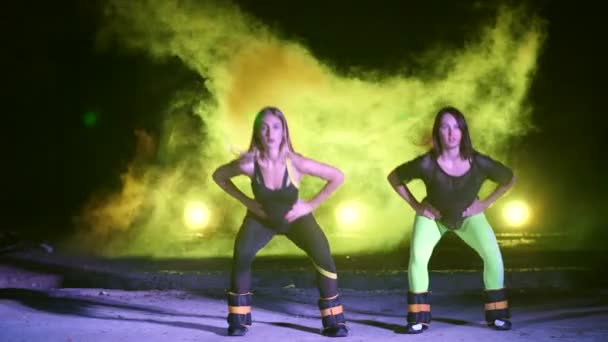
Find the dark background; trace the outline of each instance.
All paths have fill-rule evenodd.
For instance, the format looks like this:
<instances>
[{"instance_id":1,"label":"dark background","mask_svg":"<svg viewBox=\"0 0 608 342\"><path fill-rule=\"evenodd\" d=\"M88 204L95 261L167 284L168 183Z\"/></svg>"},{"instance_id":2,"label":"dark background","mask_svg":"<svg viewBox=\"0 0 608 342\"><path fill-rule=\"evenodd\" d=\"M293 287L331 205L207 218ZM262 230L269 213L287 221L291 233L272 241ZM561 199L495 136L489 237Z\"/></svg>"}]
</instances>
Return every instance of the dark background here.
<instances>
[{"instance_id":1,"label":"dark background","mask_svg":"<svg viewBox=\"0 0 608 342\"><path fill-rule=\"evenodd\" d=\"M14 230L50 239L68 236L74 231L71 219L95 190L119 187L119 176L134 155L135 128L143 128L153 133L158 132L162 111L175 90L201 85L203 80L176 60L154 62L142 54L95 47L95 34L100 24L104 1L4 2L0 7L2 14L2 127L1 142L3 147L1 185L2 230ZM604 106L603 77L606 59L603 53L606 39L602 13L593 1L563 2L547 1L511 2L506 4L522 4L545 20L548 34L539 61L539 66L527 101L533 106L533 122L537 129L514 143L512 158L525 173L518 186L527 188L544 202L542 216L548 231L579 231L589 237L589 247L606 237L607 186L604 165L608 143ZM368 1L355 4L345 1L327 2L236 1L241 8L278 31L285 38L296 40L308 46L316 57L344 72L355 70L376 70L387 72L416 73L416 54L432 47L459 48L480 26L495 15L496 5L483 7L467 1ZM84 126L82 118L88 110L99 114L95 127Z\"/></svg>"}]
</instances>

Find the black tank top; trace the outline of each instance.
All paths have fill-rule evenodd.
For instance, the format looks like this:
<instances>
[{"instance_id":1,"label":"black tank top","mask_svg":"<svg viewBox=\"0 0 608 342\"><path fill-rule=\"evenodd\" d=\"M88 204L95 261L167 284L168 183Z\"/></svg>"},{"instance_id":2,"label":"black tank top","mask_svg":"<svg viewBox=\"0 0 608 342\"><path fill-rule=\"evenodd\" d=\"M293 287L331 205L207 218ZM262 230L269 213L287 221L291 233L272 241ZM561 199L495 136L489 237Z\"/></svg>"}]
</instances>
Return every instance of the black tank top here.
<instances>
[{"instance_id":1,"label":"black tank top","mask_svg":"<svg viewBox=\"0 0 608 342\"><path fill-rule=\"evenodd\" d=\"M268 218L263 219L249 211L248 215L252 215L271 228L278 232L284 233L289 230L289 223L283 218L298 200L298 190L292 182L288 183L288 171L286 162L284 177L280 188L273 190L266 187L263 176L256 159L254 162L254 176L251 183L255 200L260 203Z\"/></svg>"}]
</instances>

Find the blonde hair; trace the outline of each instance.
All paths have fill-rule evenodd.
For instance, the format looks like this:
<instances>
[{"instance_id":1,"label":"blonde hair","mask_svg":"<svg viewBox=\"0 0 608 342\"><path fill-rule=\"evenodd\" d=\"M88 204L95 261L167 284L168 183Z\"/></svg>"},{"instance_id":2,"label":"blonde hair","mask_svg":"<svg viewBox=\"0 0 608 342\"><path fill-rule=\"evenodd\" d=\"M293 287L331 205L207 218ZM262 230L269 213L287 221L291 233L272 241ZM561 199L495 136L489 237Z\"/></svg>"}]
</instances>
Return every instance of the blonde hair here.
<instances>
[{"instance_id":1,"label":"blonde hair","mask_svg":"<svg viewBox=\"0 0 608 342\"><path fill-rule=\"evenodd\" d=\"M283 158L288 158L294 154L296 154L293 148L286 119L284 115L277 107L268 106L261 109L256 116L253 125L252 133L249 148L246 154L241 157L260 157L265 150L260 138L260 131L262 124L262 120L265 115L273 115L281 121L283 132L282 138L279 147L279 155Z\"/></svg>"}]
</instances>

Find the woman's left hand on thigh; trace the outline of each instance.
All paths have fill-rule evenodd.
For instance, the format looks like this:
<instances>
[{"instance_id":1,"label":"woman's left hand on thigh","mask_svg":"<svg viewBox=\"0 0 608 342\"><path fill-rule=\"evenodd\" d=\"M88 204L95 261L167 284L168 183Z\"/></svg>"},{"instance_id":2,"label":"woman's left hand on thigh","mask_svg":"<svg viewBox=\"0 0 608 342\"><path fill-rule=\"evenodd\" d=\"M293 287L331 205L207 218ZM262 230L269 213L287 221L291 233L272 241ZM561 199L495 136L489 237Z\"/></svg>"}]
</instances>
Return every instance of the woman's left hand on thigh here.
<instances>
[{"instance_id":1,"label":"woman's left hand on thigh","mask_svg":"<svg viewBox=\"0 0 608 342\"><path fill-rule=\"evenodd\" d=\"M285 215L285 219L290 223L296 220L301 217L310 213L313 211L313 207L309 202L298 200L293 206L289 212Z\"/></svg>"},{"instance_id":2,"label":"woman's left hand on thigh","mask_svg":"<svg viewBox=\"0 0 608 342\"><path fill-rule=\"evenodd\" d=\"M487 207L487 205L482 201L480 201L476 199L462 214L463 217L467 217L475 215L480 213L484 211Z\"/></svg>"}]
</instances>

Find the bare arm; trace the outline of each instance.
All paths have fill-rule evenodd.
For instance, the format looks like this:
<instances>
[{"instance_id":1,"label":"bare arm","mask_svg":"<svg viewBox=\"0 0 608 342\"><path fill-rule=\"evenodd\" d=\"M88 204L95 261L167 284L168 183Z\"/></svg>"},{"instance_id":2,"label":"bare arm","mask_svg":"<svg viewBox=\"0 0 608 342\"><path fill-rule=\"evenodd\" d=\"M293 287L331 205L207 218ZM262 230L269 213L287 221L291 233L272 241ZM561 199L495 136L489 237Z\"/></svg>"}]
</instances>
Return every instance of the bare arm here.
<instances>
[{"instance_id":1,"label":"bare arm","mask_svg":"<svg viewBox=\"0 0 608 342\"><path fill-rule=\"evenodd\" d=\"M324 201L344 182L344 174L338 169L332 166L310 159L300 156L293 156L293 165L300 174L305 174L321 178L326 181L325 186L312 198L308 202L311 206L312 210L316 209Z\"/></svg>"},{"instance_id":2,"label":"bare arm","mask_svg":"<svg viewBox=\"0 0 608 342\"><path fill-rule=\"evenodd\" d=\"M265 217L267 216L263 211L259 203L257 203L254 199L250 198L234 185L231 179L236 176L243 175L251 176L253 173L253 162L243 159L238 159L229 163L222 165L215 170L212 175L213 180L227 193L236 199L244 205L251 211L261 217Z\"/></svg>"},{"instance_id":3,"label":"bare arm","mask_svg":"<svg viewBox=\"0 0 608 342\"><path fill-rule=\"evenodd\" d=\"M231 179L236 176L240 175L247 174L244 169L240 160L234 160L226 164L222 165L215 170L212 175L213 179L216 183L221 188L227 193L242 203L249 199L242 191L235 186Z\"/></svg>"}]
</instances>

